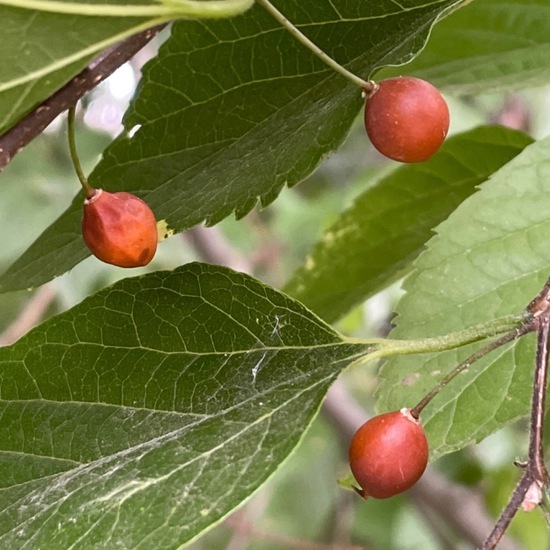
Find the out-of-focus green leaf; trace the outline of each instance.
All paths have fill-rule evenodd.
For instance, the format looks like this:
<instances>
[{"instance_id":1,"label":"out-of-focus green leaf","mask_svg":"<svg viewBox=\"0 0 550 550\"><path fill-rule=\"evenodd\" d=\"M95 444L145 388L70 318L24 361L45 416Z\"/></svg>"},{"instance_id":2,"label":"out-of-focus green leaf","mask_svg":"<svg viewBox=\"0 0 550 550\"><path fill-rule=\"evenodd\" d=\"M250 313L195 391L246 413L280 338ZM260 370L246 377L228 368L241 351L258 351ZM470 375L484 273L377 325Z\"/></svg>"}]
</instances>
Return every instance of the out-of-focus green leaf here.
<instances>
[{"instance_id":1,"label":"out-of-focus green leaf","mask_svg":"<svg viewBox=\"0 0 550 550\"><path fill-rule=\"evenodd\" d=\"M241 218L260 201L264 206L274 200L284 185L292 186L309 174L327 154L336 149L342 142L363 103L359 89L324 64L258 5L242 16L223 21L182 21L174 25L172 37L165 42L157 58L146 67L139 93L124 120L126 131L106 151L103 159L91 176L91 183L97 187L134 192L149 202L158 219L165 220L172 231L181 231L203 222L212 225L234 212ZM315 0L286 1L279 7L320 47L357 74L367 77L377 66L407 61L422 47L434 19L457 0L408 1L399 5L392 1L351 3L341 0L320 4ZM81 199L76 198L71 208L54 223L0 280L2 291L39 285L71 268L87 256L79 231Z\"/></svg>"},{"instance_id":2,"label":"out-of-focus green leaf","mask_svg":"<svg viewBox=\"0 0 550 550\"><path fill-rule=\"evenodd\" d=\"M463 202L451 216L436 229L437 235L430 240L425 251L415 263L413 272L405 282L406 294L397 306L397 327L392 333L393 338L418 338L443 334L488 321L507 314L521 312L540 290L550 274L550 248L547 243L550 225L550 138L531 145L482 185L479 191ZM526 414L529 407L534 359L534 338L530 335L487 356L443 389L423 413L433 455L437 456L479 440L506 424ZM390 359L382 368L379 409L413 405L448 371L482 343L443 353Z\"/></svg>"},{"instance_id":3,"label":"out-of-focus green leaf","mask_svg":"<svg viewBox=\"0 0 550 550\"><path fill-rule=\"evenodd\" d=\"M0 350L0 547L13 549L60 548L89 548L176 549L214 524L262 484L294 448L314 416L329 385L354 356L367 350L365 345L344 343L338 334L296 302L242 274L202 264L192 264L172 272L158 272L120 282L39 327L12 346Z\"/></svg>"},{"instance_id":4,"label":"out-of-focus green leaf","mask_svg":"<svg viewBox=\"0 0 550 550\"><path fill-rule=\"evenodd\" d=\"M317 243L303 265L292 277L285 287L285 291L299 300L329 322L333 322L363 300L404 274L412 262L432 235L432 229L441 222L488 177L522 151L533 140L523 133L496 126L479 128L448 139L438 154L425 163L403 166L363 193L351 208L342 214Z\"/></svg>"},{"instance_id":5,"label":"out-of-focus green leaf","mask_svg":"<svg viewBox=\"0 0 550 550\"><path fill-rule=\"evenodd\" d=\"M458 10L435 26L427 46L417 58L404 69L390 68L377 75L382 77L403 74L413 74L430 81L445 91L455 94L476 94L497 91L509 91L544 85L550 83L550 4L545 0L475 0L462 9Z\"/></svg>"},{"instance_id":6,"label":"out-of-focus green leaf","mask_svg":"<svg viewBox=\"0 0 550 550\"><path fill-rule=\"evenodd\" d=\"M152 0L139 0L132 2L121 0L89 0L85 2L52 1L47 0L0 0L0 28L3 50L0 60L0 135L34 107L47 98L86 66L93 55L128 36L174 18L185 17L230 16L249 8L253 0L224 0L212 2L189 2L185 0L164 3Z\"/></svg>"},{"instance_id":7,"label":"out-of-focus green leaf","mask_svg":"<svg viewBox=\"0 0 550 550\"><path fill-rule=\"evenodd\" d=\"M4 132L15 124L22 117L47 98L86 66L89 61L98 51L123 38L153 25L155 21L148 18L116 18L86 17L74 15L64 15L0 6L0 30L2 34L3 54L0 58L0 133Z\"/></svg>"}]
</instances>

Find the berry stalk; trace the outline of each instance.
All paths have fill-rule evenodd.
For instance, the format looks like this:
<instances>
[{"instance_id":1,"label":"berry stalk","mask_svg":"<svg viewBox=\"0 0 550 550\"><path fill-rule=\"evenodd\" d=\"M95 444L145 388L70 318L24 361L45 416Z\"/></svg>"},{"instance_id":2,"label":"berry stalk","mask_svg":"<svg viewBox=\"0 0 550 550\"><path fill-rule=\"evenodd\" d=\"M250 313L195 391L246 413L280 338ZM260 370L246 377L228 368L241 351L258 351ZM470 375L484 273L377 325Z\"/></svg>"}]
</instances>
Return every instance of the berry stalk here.
<instances>
[{"instance_id":1,"label":"berry stalk","mask_svg":"<svg viewBox=\"0 0 550 550\"><path fill-rule=\"evenodd\" d=\"M258 4L262 5L265 9L301 43L326 64L353 83L363 89L367 95L371 93L376 89L376 84L372 81L367 81L359 77L346 69L322 50L306 36L274 6L267 0L256 0Z\"/></svg>"},{"instance_id":2,"label":"berry stalk","mask_svg":"<svg viewBox=\"0 0 550 550\"><path fill-rule=\"evenodd\" d=\"M411 409L411 415L415 418L419 418L422 411L444 387L454 379L458 375L469 368L477 360L505 344L517 339L521 336L533 330L531 326L527 325L508 333L478 350L471 355L465 360L458 365L439 381L437 385L423 397L419 403Z\"/></svg>"},{"instance_id":3,"label":"berry stalk","mask_svg":"<svg viewBox=\"0 0 550 550\"><path fill-rule=\"evenodd\" d=\"M75 118L76 108L73 104L68 110L68 138L70 155L75 171L83 189L85 195L87 199L91 199L95 195L96 191L89 183L83 171L77 152L75 138Z\"/></svg>"}]
</instances>

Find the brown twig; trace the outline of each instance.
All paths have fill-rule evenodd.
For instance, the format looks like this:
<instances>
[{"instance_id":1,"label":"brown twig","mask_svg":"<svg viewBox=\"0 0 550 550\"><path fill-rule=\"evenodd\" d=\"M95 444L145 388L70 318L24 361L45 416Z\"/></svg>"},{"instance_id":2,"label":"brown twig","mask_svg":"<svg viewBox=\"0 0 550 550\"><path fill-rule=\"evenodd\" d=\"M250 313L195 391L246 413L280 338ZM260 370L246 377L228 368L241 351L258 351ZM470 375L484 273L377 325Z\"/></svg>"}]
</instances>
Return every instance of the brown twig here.
<instances>
[{"instance_id":1,"label":"brown twig","mask_svg":"<svg viewBox=\"0 0 550 550\"><path fill-rule=\"evenodd\" d=\"M53 286L49 285L45 285L37 291L24 307L18 316L4 331L0 336L0 347L9 345L17 340L31 329L35 327L42 318L46 310L53 302L57 294Z\"/></svg>"},{"instance_id":2,"label":"brown twig","mask_svg":"<svg viewBox=\"0 0 550 550\"><path fill-rule=\"evenodd\" d=\"M460 536L475 548L481 545L494 524L493 518L487 513L485 501L481 493L472 488L451 482L444 476L432 469L428 469L420 481L410 489L410 494L415 502L419 501L423 502L425 506L430 507L435 514L444 520L446 525L450 526L454 532ZM507 536L500 541L499 550L520 550L521 546Z\"/></svg>"},{"instance_id":3,"label":"brown twig","mask_svg":"<svg viewBox=\"0 0 550 550\"><path fill-rule=\"evenodd\" d=\"M453 533L449 530L449 526L434 510L432 506L416 496L414 492L410 493L410 494L414 502L414 506L419 512L424 522L428 527L435 541L437 541L437 547L441 550L454 550L456 547L456 538Z\"/></svg>"},{"instance_id":4,"label":"brown twig","mask_svg":"<svg viewBox=\"0 0 550 550\"><path fill-rule=\"evenodd\" d=\"M265 487L261 492L256 495L253 500L249 502L242 508L237 510L226 519L224 524L232 530L232 535L225 546L225 550L246 550L253 543L253 534L249 526L255 525L260 521L265 512L271 497Z\"/></svg>"},{"instance_id":5,"label":"brown twig","mask_svg":"<svg viewBox=\"0 0 550 550\"><path fill-rule=\"evenodd\" d=\"M536 363L533 386L533 393L531 411L529 447L527 462L521 466L525 470L514 490L508 503L491 532L482 546L482 550L493 550L499 542L521 505L527 512L533 509L542 501L542 489L549 481L549 475L544 462L543 436L545 407L548 373L548 339L550 331L549 287L547 283L541 294L529 306L533 308L541 308L534 311L534 324L537 331L537 346Z\"/></svg>"},{"instance_id":6,"label":"brown twig","mask_svg":"<svg viewBox=\"0 0 550 550\"><path fill-rule=\"evenodd\" d=\"M540 325L537 334L537 344L536 365L534 377L532 409L530 432L529 455L529 460L532 460L535 473L537 479L544 483L548 482L549 476L544 461L544 452L543 439L545 406L548 375L548 351L550 327L550 313L548 310L545 315L540 318Z\"/></svg>"},{"instance_id":7,"label":"brown twig","mask_svg":"<svg viewBox=\"0 0 550 550\"><path fill-rule=\"evenodd\" d=\"M249 523L240 520L236 522L232 516L226 520L225 524L230 526L235 530L246 534L250 539L267 541L277 543L282 545L290 550L361 550L360 546L352 545L327 544L298 539L294 537L286 536L279 533L272 533L256 529Z\"/></svg>"},{"instance_id":8,"label":"brown twig","mask_svg":"<svg viewBox=\"0 0 550 550\"><path fill-rule=\"evenodd\" d=\"M202 261L215 264L227 266L237 271L252 274L254 267L251 262L228 242L219 227L210 227L198 226L182 234L182 238L191 244Z\"/></svg>"},{"instance_id":9,"label":"brown twig","mask_svg":"<svg viewBox=\"0 0 550 550\"><path fill-rule=\"evenodd\" d=\"M82 71L61 88L34 109L0 137L0 171L8 164L16 154L38 135L60 114L76 103L77 101L109 76L118 68L130 59L167 25L163 24L151 28L132 36L109 48L98 56Z\"/></svg>"}]
</instances>

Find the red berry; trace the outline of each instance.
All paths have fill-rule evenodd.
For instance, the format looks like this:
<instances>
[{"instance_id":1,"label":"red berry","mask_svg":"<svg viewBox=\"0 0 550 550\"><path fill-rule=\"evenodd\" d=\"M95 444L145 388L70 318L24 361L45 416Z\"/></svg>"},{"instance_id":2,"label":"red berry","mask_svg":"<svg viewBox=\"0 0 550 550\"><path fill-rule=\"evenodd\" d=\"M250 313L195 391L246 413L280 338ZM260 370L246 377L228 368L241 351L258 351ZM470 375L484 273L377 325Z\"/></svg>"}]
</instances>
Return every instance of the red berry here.
<instances>
[{"instance_id":1,"label":"red berry","mask_svg":"<svg viewBox=\"0 0 550 550\"><path fill-rule=\"evenodd\" d=\"M152 211L146 203L136 196L125 192L110 193L100 189L92 197L85 200L82 224L82 231L84 240L87 246L96 257L107 263L126 268L143 266L149 263L155 255L158 239L156 219Z\"/></svg>"},{"instance_id":2,"label":"red berry","mask_svg":"<svg viewBox=\"0 0 550 550\"><path fill-rule=\"evenodd\" d=\"M397 77L381 81L377 86L374 92L367 97L365 108L365 125L368 136L376 149L384 155L394 160L410 163L423 161L435 154L442 144L447 134L449 126L449 111L445 100L437 88L425 81L414 77Z\"/></svg>"},{"instance_id":3,"label":"red berry","mask_svg":"<svg viewBox=\"0 0 550 550\"><path fill-rule=\"evenodd\" d=\"M359 491L365 498L369 496L381 499L393 496L406 490L416 483L426 468L428 460L428 445L424 430L417 419L413 418L409 409L404 408L399 411L390 412L371 418L358 429L352 440L349 451L349 461L352 472L363 491Z\"/></svg>"}]
</instances>

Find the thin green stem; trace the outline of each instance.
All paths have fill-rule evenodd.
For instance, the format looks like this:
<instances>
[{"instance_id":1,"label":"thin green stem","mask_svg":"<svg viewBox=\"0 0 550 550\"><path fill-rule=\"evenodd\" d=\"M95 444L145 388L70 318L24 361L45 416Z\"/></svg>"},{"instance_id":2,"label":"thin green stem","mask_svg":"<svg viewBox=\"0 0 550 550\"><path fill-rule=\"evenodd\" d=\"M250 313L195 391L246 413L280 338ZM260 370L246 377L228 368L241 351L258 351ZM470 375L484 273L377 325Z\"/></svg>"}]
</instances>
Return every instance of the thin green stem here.
<instances>
[{"instance_id":1,"label":"thin green stem","mask_svg":"<svg viewBox=\"0 0 550 550\"><path fill-rule=\"evenodd\" d=\"M89 199L94 195L96 191L89 183L82 169L76 148L75 137L75 118L76 108L73 104L68 110L68 138L70 155L75 171L84 191L86 198Z\"/></svg>"},{"instance_id":2,"label":"thin green stem","mask_svg":"<svg viewBox=\"0 0 550 550\"><path fill-rule=\"evenodd\" d=\"M496 349L512 341L533 330L532 325L524 325L491 342L487 345L475 352L454 368L437 383L422 399L416 406L411 409L411 414L414 418L418 418L422 411L442 389L461 373L468 369L473 363Z\"/></svg>"},{"instance_id":3,"label":"thin green stem","mask_svg":"<svg viewBox=\"0 0 550 550\"><path fill-rule=\"evenodd\" d=\"M346 69L322 50L306 36L275 7L267 0L255 0L261 5L283 26L300 42L325 63L337 72L349 80L363 89L368 94L373 92L377 85L372 81L367 81L359 77Z\"/></svg>"}]
</instances>

